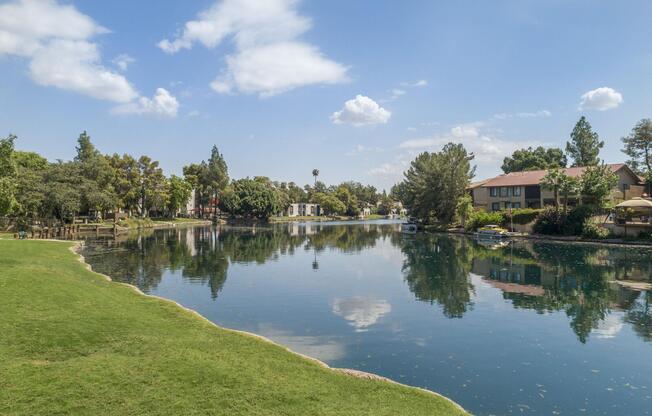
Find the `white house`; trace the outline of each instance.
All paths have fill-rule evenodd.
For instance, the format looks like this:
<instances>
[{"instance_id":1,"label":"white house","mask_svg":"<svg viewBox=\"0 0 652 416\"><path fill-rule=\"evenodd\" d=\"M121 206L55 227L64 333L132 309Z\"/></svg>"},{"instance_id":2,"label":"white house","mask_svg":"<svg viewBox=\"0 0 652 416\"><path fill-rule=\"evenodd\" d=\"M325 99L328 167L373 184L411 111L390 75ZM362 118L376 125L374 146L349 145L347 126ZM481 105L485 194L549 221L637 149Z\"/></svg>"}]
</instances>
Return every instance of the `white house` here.
<instances>
[{"instance_id":1,"label":"white house","mask_svg":"<svg viewBox=\"0 0 652 416\"><path fill-rule=\"evenodd\" d=\"M286 214L288 217L307 216L321 216L321 208L319 204L309 203L292 203L288 208Z\"/></svg>"}]
</instances>

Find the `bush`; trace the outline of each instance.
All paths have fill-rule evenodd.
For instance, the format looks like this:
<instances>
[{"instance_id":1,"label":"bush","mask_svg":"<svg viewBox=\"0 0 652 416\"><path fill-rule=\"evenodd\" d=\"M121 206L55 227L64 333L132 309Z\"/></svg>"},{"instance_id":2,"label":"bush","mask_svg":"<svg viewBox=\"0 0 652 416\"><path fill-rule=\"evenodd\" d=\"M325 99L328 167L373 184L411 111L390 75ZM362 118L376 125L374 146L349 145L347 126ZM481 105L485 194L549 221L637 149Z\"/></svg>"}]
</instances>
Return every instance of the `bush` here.
<instances>
[{"instance_id":1,"label":"bush","mask_svg":"<svg viewBox=\"0 0 652 416\"><path fill-rule=\"evenodd\" d=\"M541 210L529 208L524 208L522 209L516 209L512 210L512 217L511 221L515 224L525 225L530 223L536 219ZM509 211L504 211L504 221L505 225L509 224L510 220Z\"/></svg>"},{"instance_id":2,"label":"bush","mask_svg":"<svg viewBox=\"0 0 652 416\"><path fill-rule=\"evenodd\" d=\"M571 209L566 216L562 210L552 207L548 207L541 211L537 217L533 229L536 233L552 235L568 235L577 236L584 235L586 226L591 227L588 223L591 221L591 217L596 213L596 207L591 205L581 205Z\"/></svg>"},{"instance_id":3,"label":"bush","mask_svg":"<svg viewBox=\"0 0 652 416\"><path fill-rule=\"evenodd\" d=\"M504 223L504 217L503 213L498 211L495 212L475 211L468 220L466 224L466 229L470 231L474 231L482 227L490 224L494 224L498 225Z\"/></svg>"},{"instance_id":4,"label":"bush","mask_svg":"<svg viewBox=\"0 0 652 416\"><path fill-rule=\"evenodd\" d=\"M581 235L583 238L596 239L603 239L609 237L610 233L607 229L591 221L586 221L584 224Z\"/></svg>"},{"instance_id":5,"label":"bush","mask_svg":"<svg viewBox=\"0 0 652 416\"><path fill-rule=\"evenodd\" d=\"M563 211L552 207L547 207L539 212L534 224L533 229L535 233L542 234L553 235L562 233L562 225L564 222L564 216Z\"/></svg>"}]
</instances>

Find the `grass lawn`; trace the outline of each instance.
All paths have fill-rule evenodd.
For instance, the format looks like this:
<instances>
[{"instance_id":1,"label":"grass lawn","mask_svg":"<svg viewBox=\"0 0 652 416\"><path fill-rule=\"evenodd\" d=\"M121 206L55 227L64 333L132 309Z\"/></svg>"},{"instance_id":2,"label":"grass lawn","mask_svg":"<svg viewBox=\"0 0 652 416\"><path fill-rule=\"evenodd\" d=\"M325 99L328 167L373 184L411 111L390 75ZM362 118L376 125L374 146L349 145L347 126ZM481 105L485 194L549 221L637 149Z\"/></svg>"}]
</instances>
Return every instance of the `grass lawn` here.
<instances>
[{"instance_id":1,"label":"grass lawn","mask_svg":"<svg viewBox=\"0 0 652 416\"><path fill-rule=\"evenodd\" d=\"M5 415L208 415L461 415L465 413L443 398L419 390L381 381L356 378L328 369L257 338L221 329L170 302L140 295L127 286L106 281L103 277L86 270L64 242L0 240L0 414Z\"/></svg>"}]
</instances>

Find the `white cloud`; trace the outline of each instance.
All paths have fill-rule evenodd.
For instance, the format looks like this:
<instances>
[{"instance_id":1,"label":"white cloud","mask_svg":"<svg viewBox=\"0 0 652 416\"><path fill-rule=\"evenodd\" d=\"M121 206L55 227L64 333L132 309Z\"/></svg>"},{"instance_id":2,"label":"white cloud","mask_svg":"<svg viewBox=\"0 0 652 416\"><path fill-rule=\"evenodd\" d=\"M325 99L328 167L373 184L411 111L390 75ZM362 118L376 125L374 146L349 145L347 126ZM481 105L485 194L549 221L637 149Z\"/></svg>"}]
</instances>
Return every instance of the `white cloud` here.
<instances>
[{"instance_id":1,"label":"white cloud","mask_svg":"<svg viewBox=\"0 0 652 416\"><path fill-rule=\"evenodd\" d=\"M162 117L176 117L178 112L179 104L176 98L163 88L158 88L155 95L151 98L143 97L139 97L137 101L124 104L116 107L111 111L115 114L149 114Z\"/></svg>"},{"instance_id":2,"label":"white cloud","mask_svg":"<svg viewBox=\"0 0 652 416\"><path fill-rule=\"evenodd\" d=\"M474 153L476 162L480 162L488 164L495 164L501 161L505 156L522 147L541 145L542 144L530 141L523 141L515 142L497 138L483 131L481 123L472 123L470 124L464 124L453 127L448 134L434 136L407 140L400 143L399 148L413 150L438 150L446 144L450 142L457 143L462 143L468 151Z\"/></svg>"},{"instance_id":3,"label":"white cloud","mask_svg":"<svg viewBox=\"0 0 652 416\"><path fill-rule=\"evenodd\" d=\"M538 110L540 111L532 112L506 113L495 114L494 117L496 119L502 120L514 118L547 118L552 116L551 112L547 110Z\"/></svg>"},{"instance_id":4,"label":"white cloud","mask_svg":"<svg viewBox=\"0 0 652 416\"><path fill-rule=\"evenodd\" d=\"M406 128L406 130L410 132L416 132L418 129L415 127L410 127L412 126Z\"/></svg>"},{"instance_id":5,"label":"white cloud","mask_svg":"<svg viewBox=\"0 0 652 416\"><path fill-rule=\"evenodd\" d=\"M130 56L126 54L121 54L114 58L112 62L123 72L127 70L129 66L130 65L135 62L135 59Z\"/></svg>"},{"instance_id":6,"label":"white cloud","mask_svg":"<svg viewBox=\"0 0 652 416\"><path fill-rule=\"evenodd\" d=\"M607 87L601 87L584 93L581 97L581 101L579 107L580 110L594 110L603 111L615 108L619 106L623 102L623 98L622 94L611 88Z\"/></svg>"},{"instance_id":7,"label":"white cloud","mask_svg":"<svg viewBox=\"0 0 652 416\"><path fill-rule=\"evenodd\" d=\"M29 59L29 75L37 85L50 86L78 93L98 99L124 104L139 100L139 94L124 76L108 69L103 65L98 45L90 40L97 35L107 33L107 29L101 26L90 17L79 12L74 6L61 4L54 0L16 0L0 5L0 55L14 55Z\"/></svg>"},{"instance_id":8,"label":"white cloud","mask_svg":"<svg viewBox=\"0 0 652 416\"><path fill-rule=\"evenodd\" d=\"M401 86L408 87L424 87L429 85L427 80L423 79L422 79L415 82L403 82L402 81Z\"/></svg>"},{"instance_id":9,"label":"white cloud","mask_svg":"<svg viewBox=\"0 0 652 416\"><path fill-rule=\"evenodd\" d=\"M317 48L304 43L294 42L281 42L257 47L249 48L227 58L227 64L228 70L211 83L211 87L218 93L232 93L236 88L239 92L248 93L259 93L263 98L284 92L299 87L314 84L330 84L339 82L345 78L345 69L340 65L323 57Z\"/></svg>"},{"instance_id":10,"label":"white cloud","mask_svg":"<svg viewBox=\"0 0 652 416\"><path fill-rule=\"evenodd\" d=\"M158 46L164 51L171 54L183 49L190 49L197 42L208 48L214 48L230 37L235 45L235 52L227 57L227 66L210 86L219 93L257 93L263 96L269 96L307 85L340 83L347 80L346 67L323 56L319 49L296 39L311 28L311 20L297 13L298 0L224 0L216 2L211 8L200 13L197 19L186 23L176 38L159 42Z\"/></svg>"},{"instance_id":11,"label":"white cloud","mask_svg":"<svg viewBox=\"0 0 652 416\"><path fill-rule=\"evenodd\" d=\"M391 305L385 300L368 297L355 296L350 298L342 299L338 298L334 300L332 309L335 314L340 316L347 320L359 332L365 331L369 327L375 324L385 315L391 312Z\"/></svg>"},{"instance_id":12,"label":"white cloud","mask_svg":"<svg viewBox=\"0 0 652 416\"><path fill-rule=\"evenodd\" d=\"M72 6L59 4L53 0L18 0L0 6L0 54L18 55L30 59L30 76L38 85L51 86L84 94L95 98L117 102L127 102L137 97L136 91L124 77L105 68L101 63L101 58L97 45L89 40L94 35L106 33L106 29L96 23L89 17L80 13Z\"/></svg>"},{"instance_id":13,"label":"white cloud","mask_svg":"<svg viewBox=\"0 0 652 416\"><path fill-rule=\"evenodd\" d=\"M358 144L354 149L345 153L345 156L355 156L366 153L379 153L384 151L385 150L379 147L370 147Z\"/></svg>"},{"instance_id":14,"label":"white cloud","mask_svg":"<svg viewBox=\"0 0 652 416\"><path fill-rule=\"evenodd\" d=\"M391 112L379 106L375 101L368 97L362 95L358 95L353 99L346 101L342 110L333 113L331 117L332 122L336 124L350 124L356 126L360 126L376 124L382 124L387 123L391 116Z\"/></svg>"}]
</instances>

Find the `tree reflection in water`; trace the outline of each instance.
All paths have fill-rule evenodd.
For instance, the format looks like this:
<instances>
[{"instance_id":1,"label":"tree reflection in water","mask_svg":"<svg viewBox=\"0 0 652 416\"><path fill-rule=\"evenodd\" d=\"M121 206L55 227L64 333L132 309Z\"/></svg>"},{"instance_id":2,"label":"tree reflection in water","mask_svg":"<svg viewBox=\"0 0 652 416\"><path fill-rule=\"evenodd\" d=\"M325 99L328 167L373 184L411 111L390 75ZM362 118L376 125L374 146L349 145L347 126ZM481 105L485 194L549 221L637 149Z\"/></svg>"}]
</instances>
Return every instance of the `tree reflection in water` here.
<instances>
[{"instance_id":1,"label":"tree reflection in water","mask_svg":"<svg viewBox=\"0 0 652 416\"><path fill-rule=\"evenodd\" d=\"M461 318L472 309L475 292L472 275L480 276L484 282L500 290L504 299L509 301L514 308L534 310L538 313L563 312L568 316L570 326L580 342L585 343L593 332L603 331L609 317L615 312L622 315L622 321L632 326L636 334L647 342L652 341L652 323L651 292L633 290L617 282L625 281L649 282L652 271L652 249L627 248L521 241L502 247L488 247L466 237L424 233L411 236L401 235L396 224L332 225L314 223L292 224L253 228L219 228L204 227L163 230L120 237L116 240L88 240L84 253L96 270L137 286L148 293L160 283L165 270L180 271L184 279L206 285L215 299L223 287L231 264L261 264L292 255L298 250L313 253L306 270L319 270L319 255L331 250L347 253L361 253L375 246L380 239L389 241L403 256L402 272L404 280L416 299L438 305L447 318Z\"/></svg>"}]
</instances>

